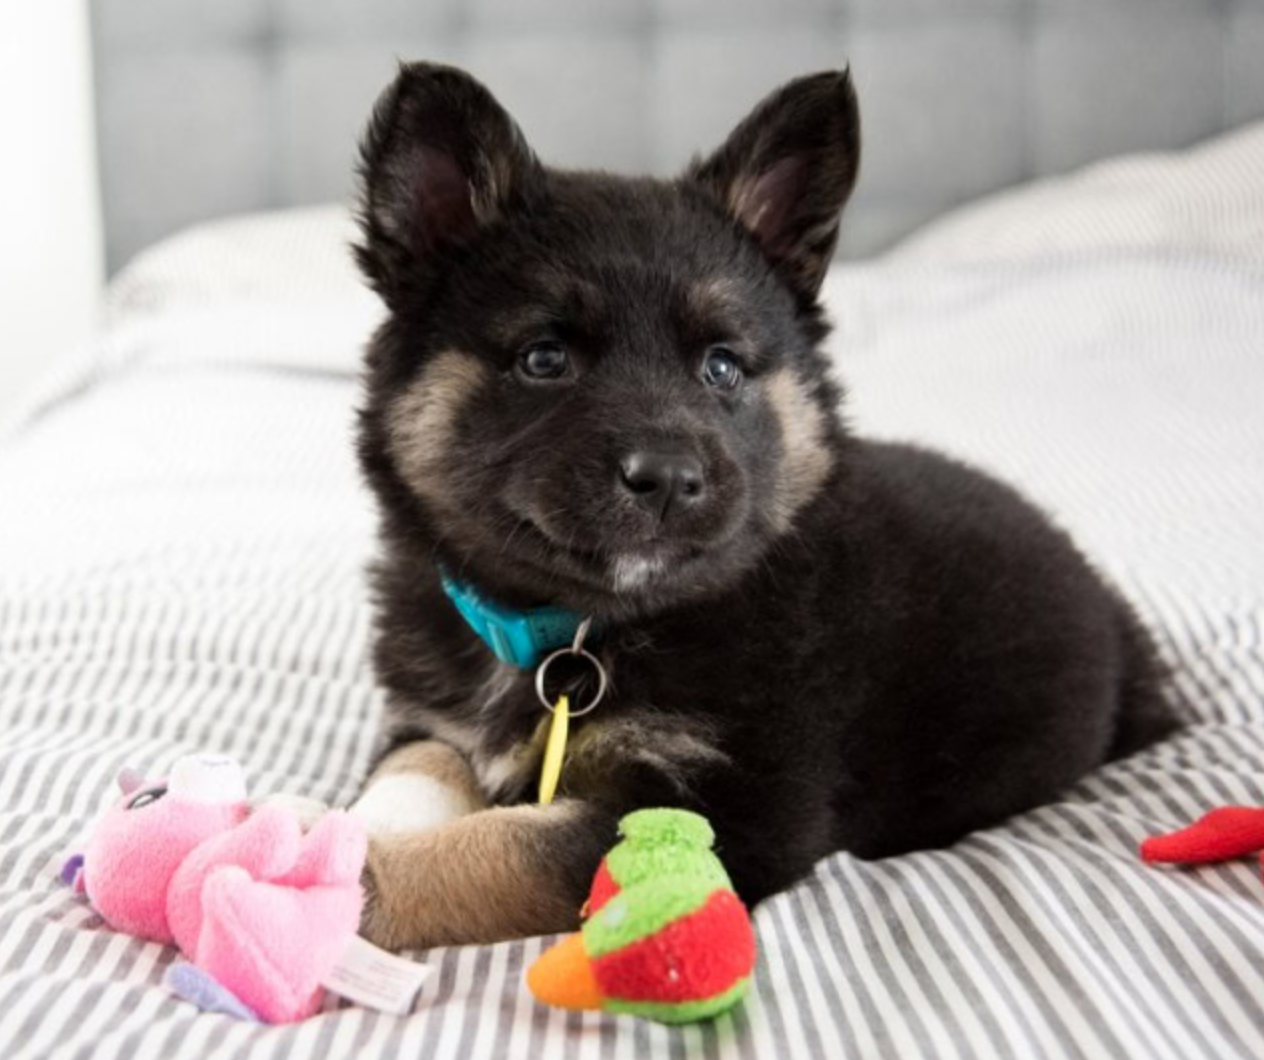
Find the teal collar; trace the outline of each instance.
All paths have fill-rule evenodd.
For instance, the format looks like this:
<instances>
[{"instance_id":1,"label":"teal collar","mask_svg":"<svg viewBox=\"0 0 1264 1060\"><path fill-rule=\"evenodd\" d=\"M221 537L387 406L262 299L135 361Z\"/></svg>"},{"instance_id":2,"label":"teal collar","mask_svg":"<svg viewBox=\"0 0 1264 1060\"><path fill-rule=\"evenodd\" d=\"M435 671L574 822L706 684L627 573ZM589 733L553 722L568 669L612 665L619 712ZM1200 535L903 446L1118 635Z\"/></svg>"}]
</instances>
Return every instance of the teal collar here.
<instances>
[{"instance_id":1,"label":"teal collar","mask_svg":"<svg viewBox=\"0 0 1264 1060\"><path fill-rule=\"evenodd\" d=\"M563 608L547 607L523 611L516 611L497 604L481 594L471 585L457 581L441 570L440 575L444 590L467 623L502 662L524 669L533 669L546 654L572 643L583 618L580 614Z\"/></svg>"}]
</instances>

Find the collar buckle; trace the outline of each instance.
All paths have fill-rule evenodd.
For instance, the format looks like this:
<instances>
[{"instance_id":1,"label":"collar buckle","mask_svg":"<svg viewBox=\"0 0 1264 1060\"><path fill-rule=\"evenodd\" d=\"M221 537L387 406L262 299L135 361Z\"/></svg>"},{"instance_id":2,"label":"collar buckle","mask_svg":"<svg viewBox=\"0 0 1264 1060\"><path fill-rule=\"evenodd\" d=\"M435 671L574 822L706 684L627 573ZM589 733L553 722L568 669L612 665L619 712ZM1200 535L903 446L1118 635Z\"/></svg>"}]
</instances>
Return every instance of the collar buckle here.
<instances>
[{"instance_id":1,"label":"collar buckle","mask_svg":"<svg viewBox=\"0 0 1264 1060\"><path fill-rule=\"evenodd\" d=\"M559 607L547 607L523 611L515 611L493 602L467 583L458 582L443 571L439 572L445 592L468 624L502 662L523 669L533 669L545 654L572 643L584 619L575 612Z\"/></svg>"}]
</instances>

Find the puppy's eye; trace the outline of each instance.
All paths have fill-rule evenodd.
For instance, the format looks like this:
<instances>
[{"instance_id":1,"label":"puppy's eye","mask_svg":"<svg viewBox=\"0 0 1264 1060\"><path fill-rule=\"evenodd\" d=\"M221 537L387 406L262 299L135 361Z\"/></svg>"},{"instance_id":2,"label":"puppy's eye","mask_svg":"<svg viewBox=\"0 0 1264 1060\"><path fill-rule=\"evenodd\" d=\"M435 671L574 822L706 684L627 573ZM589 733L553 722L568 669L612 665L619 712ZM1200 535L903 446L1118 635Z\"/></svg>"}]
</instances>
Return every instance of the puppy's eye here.
<instances>
[{"instance_id":1,"label":"puppy's eye","mask_svg":"<svg viewBox=\"0 0 1264 1060\"><path fill-rule=\"evenodd\" d=\"M741 369L736 356L725 346L713 346L708 351L702 367L702 379L707 386L723 389L733 389L741 379Z\"/></svg>"},{"instance_id":2,"label":"puppy's eye","mask_svg":"<svg viewBox=\"0 0 1264 1060\"><path fill-rule=\"evenodd\" d=\"M127 804L127 809L131 810L144 807L157 801L167 793L167 788L155 788L143 791L135 795Z\"/></svg>"},{"instance_id":3,"label":"puppy's eye","mask_svg":"<svg viewBox=\"0 0 1264 1060\"><path fill-rule=\"evenodd\" d=\"M547 341L534 344L523 351L519 358L519 368L524 375L532 379L543 380L557 379L566 374L568 367L568 357L566 351L559 343Z\"/></svg>"}]
</instances>

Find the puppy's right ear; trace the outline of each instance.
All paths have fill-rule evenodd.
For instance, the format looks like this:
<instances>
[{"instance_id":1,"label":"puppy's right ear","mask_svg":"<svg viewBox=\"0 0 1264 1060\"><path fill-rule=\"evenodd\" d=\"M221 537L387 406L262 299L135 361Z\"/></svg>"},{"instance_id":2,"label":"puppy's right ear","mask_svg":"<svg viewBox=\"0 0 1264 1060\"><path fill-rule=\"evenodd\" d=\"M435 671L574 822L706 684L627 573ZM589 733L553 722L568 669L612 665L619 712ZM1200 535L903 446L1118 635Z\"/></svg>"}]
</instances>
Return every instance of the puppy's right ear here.
<instances>
[{"instance_id":1,"label":"puppy's right ear","mask_svg":"<svg viewBox=\"0 0 1264 1060\"><path fill-rule=\"evenodd\" d=\"M373 286L390 305L447 250L474 239L481 228L495 221L515 199L522 195L540 168L516 124L483 85L459 69L428 63L402 64L395 80L379 97L360 146L362 190L360 208L361 244L355 248L359 264Z\"/></svg>"},{"instance_id":2,"label":"puppy's right ear","mask_svg":"<svg viewBox=\"0 0 1264 1060\"><path fill-rule=\"evenodd\" d=\"M832 256L839 232L839 215L856 182L860 153L860 126L858 106L849 71L830 72L794 79L767 97L735 128L721 148L708 158L695 162L686 176L706 190L747 231L784 280L803 300L814 301Z\"/></svg>"}]
</instances>

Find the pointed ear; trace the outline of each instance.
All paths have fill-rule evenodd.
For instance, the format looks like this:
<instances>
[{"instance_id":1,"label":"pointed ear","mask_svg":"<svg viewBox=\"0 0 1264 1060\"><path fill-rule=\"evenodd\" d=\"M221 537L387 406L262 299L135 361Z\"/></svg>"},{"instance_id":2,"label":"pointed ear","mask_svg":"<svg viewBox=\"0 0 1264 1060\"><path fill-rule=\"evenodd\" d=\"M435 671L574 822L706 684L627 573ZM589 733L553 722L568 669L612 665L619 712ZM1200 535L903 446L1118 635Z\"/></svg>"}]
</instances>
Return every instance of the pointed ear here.
<instances>
[{"instance_id":1,"label":"pointed ear","mask_svg":"<svg viewBox=\"0 0 1264 1060\"><path fill-rule=\"evenodd\" d=\"M426 63L402 64L394 82L379 97L360 147L362 244L355 249L361 266L371 283L387 301L446 250L469 241L524 193L540 168L516 124L481 83L456 68Z\"/></svg>"},{"instance_id":2,"label":"pointed ear","mask_svg":"<svg viewBox=\"0 0 1264 1060\"><path fill-rule=\"evenodd\" d=\"M849 71L817 74L791 81L762 101L712 156L693 164L685 177L702 185L748 231L791 286L804 298L814 297L822 281L837 240L840 213L855 184L860 150L858 106Z\"/></svg>"}]
</instances>

